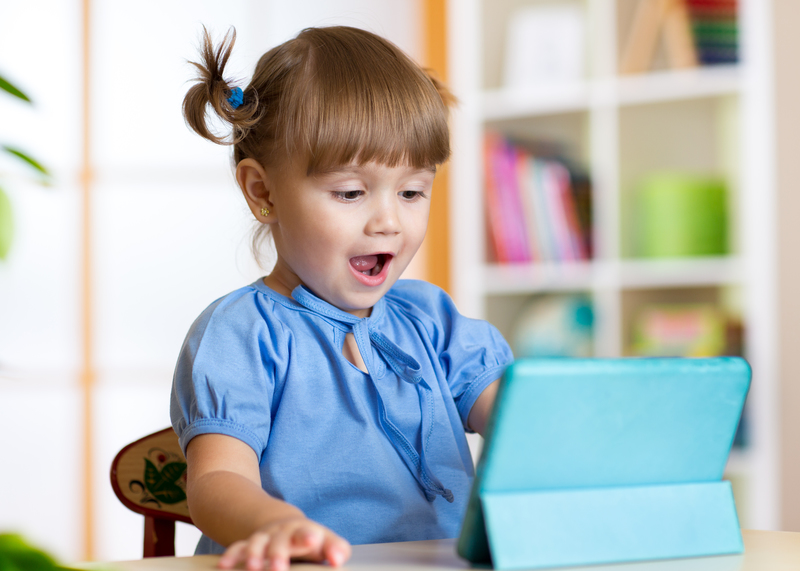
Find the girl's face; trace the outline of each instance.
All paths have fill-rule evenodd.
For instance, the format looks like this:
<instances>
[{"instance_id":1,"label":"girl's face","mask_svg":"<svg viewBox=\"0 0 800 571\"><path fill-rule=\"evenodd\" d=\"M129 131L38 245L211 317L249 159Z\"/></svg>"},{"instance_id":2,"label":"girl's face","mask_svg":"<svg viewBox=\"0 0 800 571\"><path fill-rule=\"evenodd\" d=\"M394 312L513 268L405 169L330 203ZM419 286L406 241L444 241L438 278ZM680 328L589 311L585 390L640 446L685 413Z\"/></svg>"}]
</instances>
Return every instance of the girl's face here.
<instances>
[{"instance_id":1,"label":"girl's face","mask_svg":"<svg viewBox=\"0 0 800 571\"><path fill-rule=\"evenodd\" d=\"M304 284L318 296L335 306L358 317L368 317L371 308L397 280L408 265L422 243L427 228L434 171L407 166L389 167L374 162L363 165L351 165L309 177L298 169L276 174L270 194L274 214L272 231L277 251L277 263L267 281L268 285L290 291L299 284Z\"/></svg>"}]
</instances>

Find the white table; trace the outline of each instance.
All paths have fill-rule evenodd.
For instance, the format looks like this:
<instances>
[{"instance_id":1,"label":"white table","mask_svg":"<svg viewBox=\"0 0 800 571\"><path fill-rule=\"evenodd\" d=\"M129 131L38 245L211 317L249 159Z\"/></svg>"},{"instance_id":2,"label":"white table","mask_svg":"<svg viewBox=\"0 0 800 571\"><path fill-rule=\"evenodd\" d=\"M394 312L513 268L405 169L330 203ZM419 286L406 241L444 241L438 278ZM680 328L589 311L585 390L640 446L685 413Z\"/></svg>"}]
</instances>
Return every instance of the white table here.
<instances>
[{"instance_id":1,"label":"white table","mask_svg":"<svg viewBox=\"0 0 800 571\"><path fill-rule=\"evenodd\" d=\"M572 571L784 571L800 571L800 533L742 530L746 553L742 555L669 560L585 567L560 568ZM455 540L431 540L354 546L352 557L342 569L354 571L438 571L469 568L468 563L457 556L455 550ZM196 556L194 557L158 558L134 561L87 564L79 566L86 569L105 569L121 571L215 571L218 556ZM291 566L292 571L318 571L331 568L312 564L296 563Z\"/></svg>"}]
</instances>

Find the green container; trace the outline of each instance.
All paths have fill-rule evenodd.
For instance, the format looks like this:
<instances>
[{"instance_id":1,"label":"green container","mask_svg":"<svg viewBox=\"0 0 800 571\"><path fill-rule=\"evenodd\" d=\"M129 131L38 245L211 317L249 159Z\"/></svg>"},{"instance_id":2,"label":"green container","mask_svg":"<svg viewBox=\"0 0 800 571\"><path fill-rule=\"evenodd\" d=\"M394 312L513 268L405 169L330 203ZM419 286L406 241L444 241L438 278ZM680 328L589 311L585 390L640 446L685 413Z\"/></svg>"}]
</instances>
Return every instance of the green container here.
<instances>
[{"instance_id":1,"label":"green container","mask_svg":"<svg viewBox=\"0 0 800 571\"><path fill-rule=\"evenodd\" d=\"M718 178L678 173L662 173L648 177L640 187L637 199L637 235L636 254L643 257L674 257L723 255L727 253L727 189L724 181Z\"/></svg>"}]
</instances>

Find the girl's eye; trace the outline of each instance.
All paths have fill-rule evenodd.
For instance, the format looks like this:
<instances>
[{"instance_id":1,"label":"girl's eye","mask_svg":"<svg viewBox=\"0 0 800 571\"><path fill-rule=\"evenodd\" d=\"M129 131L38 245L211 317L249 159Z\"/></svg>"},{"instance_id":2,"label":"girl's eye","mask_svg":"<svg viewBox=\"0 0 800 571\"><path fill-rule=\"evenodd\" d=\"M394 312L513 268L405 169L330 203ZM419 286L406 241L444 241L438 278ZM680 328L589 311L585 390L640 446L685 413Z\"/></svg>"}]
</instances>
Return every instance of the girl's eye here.
<instances>
[{"instance_id":1,"label":"girl's eye","mask_svg":"<svg viewBox=\"0 0 800 571\"><path fill-rule=\"evenodd\" d=\"M364 192L360 190L346 190L344 191L335 191L333 194L338 198L344 201L353 201L360 197Z\"/></svg>"},{"instance_id":2,"label":"girl's eye","mask_svg":"<svg viewBox=\"0 0 800 571\"><path fill-rule=\"evenodd\" d=\"M410 190L405 190L401 192L402 198L408 201L415 201L419 199L425 198L426 194L422 191Z\"/></svg>"}]
</instances>

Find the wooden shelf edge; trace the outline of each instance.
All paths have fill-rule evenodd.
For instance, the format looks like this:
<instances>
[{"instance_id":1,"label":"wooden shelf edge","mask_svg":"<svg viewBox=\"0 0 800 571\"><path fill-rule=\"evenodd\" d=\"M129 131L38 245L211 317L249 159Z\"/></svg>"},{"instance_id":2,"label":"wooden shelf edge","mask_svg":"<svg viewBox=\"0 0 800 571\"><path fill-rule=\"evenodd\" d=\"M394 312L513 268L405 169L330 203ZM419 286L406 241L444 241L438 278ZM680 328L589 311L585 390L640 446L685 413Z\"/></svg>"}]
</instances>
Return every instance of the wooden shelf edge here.
<instances>
[{"instance_id":1,"label":"wooden shelf edge","mask_svg":"<svg viewBox=\"0 0 800 571\"><path fill-rule=\"evenodd\" d=\"M690 258L625 260L620 263L620 281L623 288L630 289L641 289L665 287L720 286L740 284L743 280L743 273L741 260L734 256L722 256L718 257L704 257Z\"/></svg>"},{"instance_id":2,"label":"wooden shelf edge","mask_svg":"<svg viewBox=\"0 0 800 571\"><path fill-rule=\"evenodd\" d=\"M509 89L503 88L487 90L482 93L482 116L484 121L499 121L576 112L585 112L596 106L624 106L723 96L741 93L743 89L743 71L740 65L721 65L682 70L657 71L644 74L605 79L587 80L547 86L541 88Z\"/></svg>"},{"instance_id":3,"label":"wooden shelf edge","mask_svg":"<svg viewBox=\"0 0 800 571\"><path fill-rule=\"evenodd\" d=\"M691 258L595 261L557 263L557 262L522 264L486 264L483 269L485 290L488 295L517 294L569 291L591 291L604 288L633 289L653 289L658 288L737 285L744 279L742 262L737 256Z\"/></svg>"}]
</instances>

